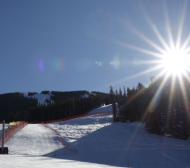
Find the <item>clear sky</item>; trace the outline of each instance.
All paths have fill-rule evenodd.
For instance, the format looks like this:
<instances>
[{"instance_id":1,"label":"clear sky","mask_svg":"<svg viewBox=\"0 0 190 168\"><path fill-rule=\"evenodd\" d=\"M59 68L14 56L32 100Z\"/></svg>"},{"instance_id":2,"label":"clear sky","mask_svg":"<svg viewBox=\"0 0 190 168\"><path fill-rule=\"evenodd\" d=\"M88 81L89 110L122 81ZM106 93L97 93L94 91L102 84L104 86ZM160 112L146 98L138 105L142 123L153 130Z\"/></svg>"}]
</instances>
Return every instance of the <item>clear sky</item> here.
<instances>
[{"instance_id":1,"label":"clear sky","mask_svg":"<svg viewBox=\"0 0 190 168\"><path fill-rule=\"evenodd\" d=\"M158 46L165 51L163 39L170 46L170 37L169 32L171 32L175 44L178 37L179 29L182 30L181 39L183 43L189 34L190 18L190 10L184 10L190 8L190 2L181 0L169 0L165 1L159 0L145 0L141 1L129 0L30 0L0 0L0 94L10 92L23 92L34 91L39 92L43 90L66 91L81 90L109 92L109 86L113 84L114 90L124 86L132 88L139 82L146 86L150 83L150 76L155 76L162 70L150 71L156 67L155 63L150 62L150 60L158 60L159 58L150 54L146 51L154 52L160 54L160 50ZM170 31L166 25L171 27ZM150 72L142 74L148 70Z\"/></svg>"}]
</instances>

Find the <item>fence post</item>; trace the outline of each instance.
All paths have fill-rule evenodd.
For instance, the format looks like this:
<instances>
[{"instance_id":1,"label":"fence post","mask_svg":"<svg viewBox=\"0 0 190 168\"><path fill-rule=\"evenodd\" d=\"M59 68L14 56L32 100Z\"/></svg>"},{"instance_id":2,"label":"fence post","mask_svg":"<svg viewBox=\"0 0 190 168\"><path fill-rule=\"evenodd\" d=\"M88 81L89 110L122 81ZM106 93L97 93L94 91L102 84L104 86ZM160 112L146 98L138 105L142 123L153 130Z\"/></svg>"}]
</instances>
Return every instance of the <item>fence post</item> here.
<instances>
[{"instance_id":1,"label":"fence post","mask_svg":"<svg viewBox=\"0 0 190 168\"><path fill-rule=\"evenodd\" d=\"M4 147L4 132L5 124L5 120L3 120L2 135L2 153L3 155Z\"/></svg>"}]
</instances>

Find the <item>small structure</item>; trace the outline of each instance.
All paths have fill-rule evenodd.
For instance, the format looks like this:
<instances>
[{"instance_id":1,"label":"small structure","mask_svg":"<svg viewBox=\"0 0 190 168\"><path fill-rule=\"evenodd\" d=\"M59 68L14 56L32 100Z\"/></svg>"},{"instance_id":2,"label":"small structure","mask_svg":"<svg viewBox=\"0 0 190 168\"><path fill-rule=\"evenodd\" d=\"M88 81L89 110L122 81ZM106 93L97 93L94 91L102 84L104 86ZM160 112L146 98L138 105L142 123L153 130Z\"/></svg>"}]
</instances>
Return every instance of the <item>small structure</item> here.
<instances>
[{"instance_id":1,"label":"small structure","mask_svg":"<svg viewBox=\"0 0 190 168\"><path fill-rule=\"evenodd\" d=\"M0 149L0 154L8 154L8 147L4 147L3 150L1 146Z\"/></svg>"}]
</instances>

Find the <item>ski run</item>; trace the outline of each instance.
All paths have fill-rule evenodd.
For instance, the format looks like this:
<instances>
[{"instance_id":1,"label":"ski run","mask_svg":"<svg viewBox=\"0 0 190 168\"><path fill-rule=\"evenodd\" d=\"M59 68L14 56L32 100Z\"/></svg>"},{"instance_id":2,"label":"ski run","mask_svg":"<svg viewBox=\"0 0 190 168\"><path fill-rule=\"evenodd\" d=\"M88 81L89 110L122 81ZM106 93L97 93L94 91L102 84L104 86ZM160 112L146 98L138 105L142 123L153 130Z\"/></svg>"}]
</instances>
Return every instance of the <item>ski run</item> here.
<instances>
[{"instance_id":1,"label":"ski run","mask_svg":"<svg viewBox=\"0 0 190 168\"><path fill-rule=\"evenodd\" d=\"M113 118L111 114L107 115L101 115L101 112L111 111L111 105L103 106L92 111L89 113L100 113L97 115L79 118L62 122L45 124L54 130L55 132L41 124L29 124L10 138L10 140L4 145L9 148L9 155L0 155L0 168L79 168L100 168L123 167L146 168L190 168L190 141L169 138L147 133L143 123L136 122L134 123L113 123ZM66 147L66 146L70 148L78 151L78 154L73 152ZM56 131L59 133L61 139L65 146L61 143Z\"/></svg>"}]
</instances>

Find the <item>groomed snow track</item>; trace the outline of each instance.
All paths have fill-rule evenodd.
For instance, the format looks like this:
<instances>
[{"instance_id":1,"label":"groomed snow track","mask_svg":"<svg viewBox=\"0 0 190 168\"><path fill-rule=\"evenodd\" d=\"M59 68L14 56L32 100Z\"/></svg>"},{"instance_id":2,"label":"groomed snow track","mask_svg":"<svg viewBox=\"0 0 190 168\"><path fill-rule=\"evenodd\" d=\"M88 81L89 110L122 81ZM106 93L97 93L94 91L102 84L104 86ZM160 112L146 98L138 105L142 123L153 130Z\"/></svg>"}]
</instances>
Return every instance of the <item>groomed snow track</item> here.
<instances>
[{"instance_id":1,"label":"groomed snow track","mask_svg":"<svg viewBox=\"0 0 190 168\"><path fill-rule=\"evenodd\" d=\"M112 114L104 114L103 107L96 110L102 110L99 114L87 116L59 122L44 124L51 128L49 129L40 124L29 124L10 138L10 139L5 145L9 147L11 155L3 155L0 157L1 167L6 168L23 168L27 167L32 168L49 168L53 167L60 168L64 167L67 168L110 168L117 167L150 168L186 168L190 167L190 162L189 158L190 154L190 141L168 138L156 135L150 134L146 132L144 123L137 122L128 124L126 123L113 123L113 118ZM57 132L65 145L78 150L80 154L74 154L70 151L66 149L60 141Z\"/></svg>"}]
</instances>

